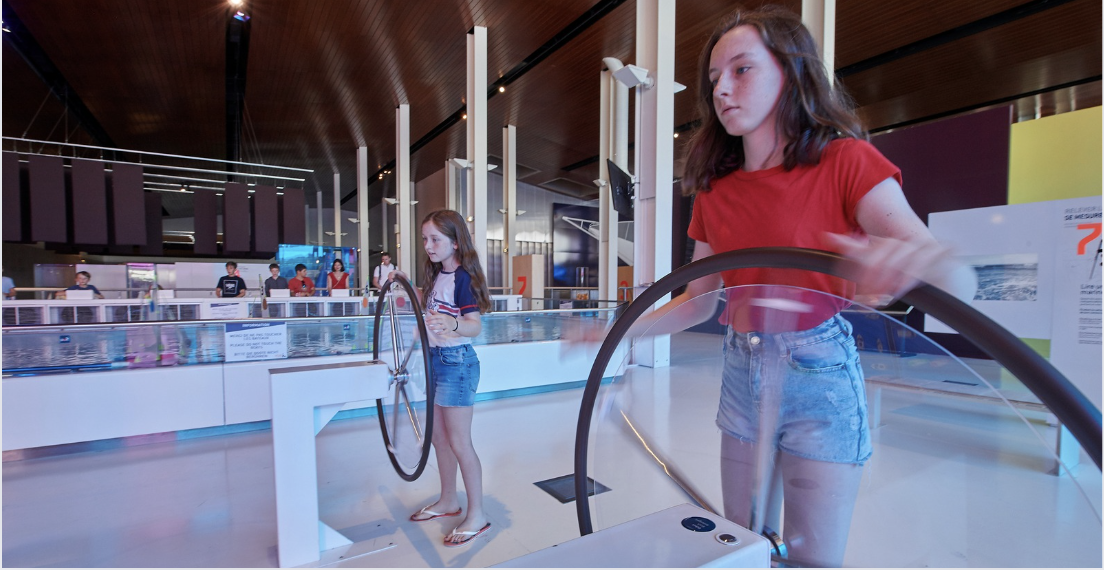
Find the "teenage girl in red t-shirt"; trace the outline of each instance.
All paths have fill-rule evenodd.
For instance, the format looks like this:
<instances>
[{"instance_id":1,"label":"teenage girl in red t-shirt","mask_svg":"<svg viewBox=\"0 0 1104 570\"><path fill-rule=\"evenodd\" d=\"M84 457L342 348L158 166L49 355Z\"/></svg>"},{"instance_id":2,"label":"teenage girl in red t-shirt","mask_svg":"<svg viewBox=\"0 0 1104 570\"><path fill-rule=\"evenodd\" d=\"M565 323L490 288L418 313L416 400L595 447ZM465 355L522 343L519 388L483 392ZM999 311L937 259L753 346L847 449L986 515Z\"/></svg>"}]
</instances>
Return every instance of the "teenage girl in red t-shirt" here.
<instances>
[{"instance_id":1,"label":"teenage girl in red t-shirt","mask_svg":"<svg viewBox=\"0 0 1104 570\"><path fill-rule=\"evenodd\" d=\"M900 296L922 279L968 300L977 284L971 270L956 263L912 211L903 195L899 170L866 142L866 134L843 95L830 84L812 37L796 15L777 7L735 12L718 27L704 48L700 65L699 102L702 123L690 143L683 181L687 193L696 197L689 234L696 241L693 259L746 247L787 246L837 250L858 261L864 269L852 278L862 294L884 299ZM757 463L769 456L776 481L781 480L785 514L784 538L792 559L819 566L841 566L862 466L871 453L863 378L849 324L837 313L855 293L854 285L839 279L797 271L739 270L690 282L685 292L634 325L628 336L676 332L712 317L716 303L686 302L726 287L756 284L780 285L767 294L808 310L787 323L772 319L769 309L750 302L764 290L758 287L730 289L721 399L717 422L722 431L722 471L725 517L749 527L754 517L777 530L777 517L762 519L763 512L777 512L772 506L756 505ZM766 412L760 406L772 381L785 404L775 408L772 433L758 433ZM821 290L836 297L791 288Z\"/></svg>"}]
</instances>

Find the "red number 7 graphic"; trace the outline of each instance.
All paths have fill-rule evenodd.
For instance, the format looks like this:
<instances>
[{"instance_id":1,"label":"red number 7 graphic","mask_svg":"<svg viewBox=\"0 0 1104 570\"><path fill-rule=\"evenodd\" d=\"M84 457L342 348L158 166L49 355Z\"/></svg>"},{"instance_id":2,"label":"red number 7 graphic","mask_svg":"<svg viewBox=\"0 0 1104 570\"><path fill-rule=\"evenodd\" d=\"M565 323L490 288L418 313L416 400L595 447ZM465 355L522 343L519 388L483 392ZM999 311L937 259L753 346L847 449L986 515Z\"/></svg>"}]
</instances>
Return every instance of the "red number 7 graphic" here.
<instances>
[{"instance_id":1,"label":"red number 7 graphic","mask_svg":"<svg viewBox=\"0 0 1104 570\"><path fill-rule=\"evenodd\" d=\"M1091 230L1091 234L1079 241L1077 255L1084 255L1090 242L1101 236L1102 232L1102 223L1089 223L1087 224L1080 224L1076 227L1080 230Z\"/></svg>"},{"instance_id":2,"label":"red number 7 graphic","mask_svg":"<svg viewBox=\"0 0 1104 570\"><path fill-rule=\"evenodd\" d=\"M522 284L517 294L520 295L524 293L526 289L527 281L527 276L519 276L518 281Z\"/></svg>"}]
</instances>

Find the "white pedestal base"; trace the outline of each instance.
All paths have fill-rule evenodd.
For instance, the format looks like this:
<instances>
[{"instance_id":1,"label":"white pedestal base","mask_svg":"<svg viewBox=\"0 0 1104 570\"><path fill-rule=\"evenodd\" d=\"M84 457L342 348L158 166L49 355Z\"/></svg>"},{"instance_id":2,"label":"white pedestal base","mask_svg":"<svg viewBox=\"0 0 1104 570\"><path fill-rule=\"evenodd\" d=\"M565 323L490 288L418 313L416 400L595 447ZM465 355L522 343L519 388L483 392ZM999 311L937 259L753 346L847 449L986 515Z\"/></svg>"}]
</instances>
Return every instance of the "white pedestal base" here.
<instances>
[{"instance_id":1,"label":"white pedestal base","mask_svg":"<svg viewBox=\"0 0 1104 570\"><path fill-rule=\"evenodd\" d=\"M315 437L320 431L346 403L383 398L388 393L389 377L387 366L374 362L356 362L331 365L294 367L270 370L272 410L272 426L278 538L278 559L281 567L298 566L318 561L321 552L353 544L350 540L319 520Z\"/></svg>"}]
</instances>

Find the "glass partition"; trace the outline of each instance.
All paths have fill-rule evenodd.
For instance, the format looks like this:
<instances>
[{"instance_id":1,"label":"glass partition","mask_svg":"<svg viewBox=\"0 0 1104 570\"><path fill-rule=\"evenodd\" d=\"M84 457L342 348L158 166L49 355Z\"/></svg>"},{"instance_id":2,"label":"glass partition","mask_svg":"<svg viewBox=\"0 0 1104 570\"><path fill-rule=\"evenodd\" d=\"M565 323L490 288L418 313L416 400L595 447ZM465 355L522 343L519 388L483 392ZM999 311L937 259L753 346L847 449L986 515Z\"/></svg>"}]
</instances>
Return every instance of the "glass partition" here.
<instances>
[{"instance_id":1,"label":"glass partition","mask_svg":"<svg viewBox=\"0 0 1104 570\"><path fill-rule=\"evenodd\" d=\"M30 375L107 370L142 367L190 365L222 363L225 358L225 323L238 321L153 322L123 322L112 324L33 326L5 327L3 331L3 374ZM372 354L374 316L328 316L319 318L287 318L288 358L303 358L349 354ZM483 317L483 332L472 342L477 345L558 340L571 323L590 322L603 326L613 318L614 309L562 310L492 313ZM321 303L290 303L290 305L323 307ZM250 311L261 306L258 302L250 305ZM360 310L360 303L355 301L356 310Z\"/></svg>"},{"instance_id":2,"label":"glass partition","mask_svg":"<svg viewBox=\"0 0 1104 570\"><path fill-rule=\"evenodd\" d=\"M648 335L675 331L728 300L720 317L745 332L681 332L671 337L671 368L652 368L634 363L632 350L623 362L611 362L599 391L589 441L588 476L609 490L589 498L594 530L606 528L682 503L694 503L780 541L776 561L785 565L1101 567L1101 471L1090 461L1062 466L1055 448L1061 432L1046 409L1009 371L993 361L960 359L893 317L817 292L784 287L751 286L712 292L679 306L645 330L632 329L626 347Z\"/></svg>"}]
</instances>

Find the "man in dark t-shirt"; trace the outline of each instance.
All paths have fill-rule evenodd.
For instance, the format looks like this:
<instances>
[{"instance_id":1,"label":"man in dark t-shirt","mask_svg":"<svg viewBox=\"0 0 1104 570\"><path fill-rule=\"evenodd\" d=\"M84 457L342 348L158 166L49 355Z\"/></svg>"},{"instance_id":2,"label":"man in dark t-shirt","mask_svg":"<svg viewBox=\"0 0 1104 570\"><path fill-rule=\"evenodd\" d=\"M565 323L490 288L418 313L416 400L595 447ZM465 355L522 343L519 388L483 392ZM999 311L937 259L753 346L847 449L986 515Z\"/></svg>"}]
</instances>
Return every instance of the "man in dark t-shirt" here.
<instances>
[{"instance_id":1,"label":"man in dark t-shirt","mask_svg":"<svg viewBox=\"0 0 1104 570\"><path fill-rule=\"evenodd\" d=\"M271 297L271 289L288 289L289 287L288 280L280 275L280 266L273 262L269 267L272 277L266 279L264 283L265 295Z\"/></svg>"},{"instance_id":2,"label":"man in dark t-shirt","mask_svg":"<svg viewBox=\"0 0 1104 570\"><path fill-rule=\"evenodd\" d=\"M237 265L235 261L231 261L226 263L227 275L220 277L215 291L217 297L244 297L247 289L245 281L241 277L236 275L237 269Z\"/></svg>"}]
</instances>

